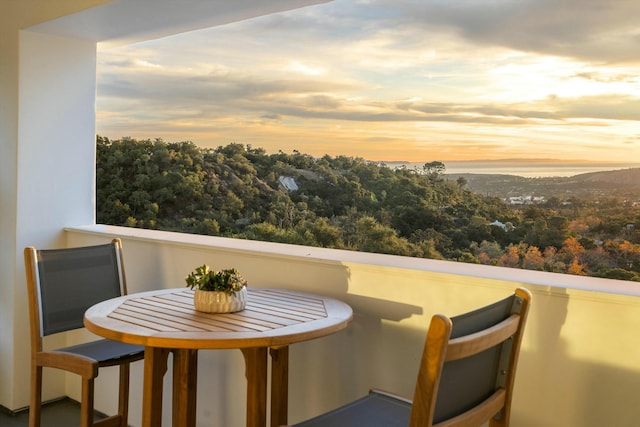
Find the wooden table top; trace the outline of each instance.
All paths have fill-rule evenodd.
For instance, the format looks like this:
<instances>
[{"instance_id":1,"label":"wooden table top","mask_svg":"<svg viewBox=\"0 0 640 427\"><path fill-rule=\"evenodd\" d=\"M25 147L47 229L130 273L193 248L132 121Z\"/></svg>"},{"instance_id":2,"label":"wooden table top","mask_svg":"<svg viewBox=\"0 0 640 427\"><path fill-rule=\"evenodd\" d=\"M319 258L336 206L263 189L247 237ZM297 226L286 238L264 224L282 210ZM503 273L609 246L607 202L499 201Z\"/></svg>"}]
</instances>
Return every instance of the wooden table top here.
<instances>
[{"instance_id":1,"label":"wooden table top","mask_svg":"<svg viewBox=\"0 0 640 427\"><path fill-rule=\"evenodd\" d=\"M85 314L84 322L87 329L103 337L124 342L152 347L203 349L218 349L283 346L327 335L345 328L352 318L352 309L346 304L333 298L290 290L248 287L246 309L235 313L213 314L196 311L193 306L193 291L187 288L168 289L132 294L105 301L91 307Z\"/></svg>"}]
</instances>

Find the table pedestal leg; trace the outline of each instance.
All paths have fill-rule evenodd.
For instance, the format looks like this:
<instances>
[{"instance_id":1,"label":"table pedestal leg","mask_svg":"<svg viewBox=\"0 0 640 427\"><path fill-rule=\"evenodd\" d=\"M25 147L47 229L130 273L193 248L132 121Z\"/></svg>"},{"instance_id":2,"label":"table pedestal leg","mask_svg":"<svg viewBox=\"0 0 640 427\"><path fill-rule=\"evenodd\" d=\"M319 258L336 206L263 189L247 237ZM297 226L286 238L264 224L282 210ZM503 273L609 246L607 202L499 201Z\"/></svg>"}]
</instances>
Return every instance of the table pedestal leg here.
<instances>
[{"instance_id":1,"label":"table pedestal leg","mask_svg":"<svg viewBox=\"0 0 640 427\"><path fill-rule=\"evenodd\" d=\"M144 373L143 396L142 423L142 427L161 427L162 423L162 402L163 380L164 375L167 369L167 361L169 350L160 348L149 347L145 347L144 356Z\"/></svg>"},{"instance_id":2,"label":"table pedestal leg","mask_svg":"<svg viewBox=\"0 0 640 427\"><path fill-rule=\"evenodd\" d=\"M251 348L241 349L245 360L247 387L247 427L266 427L267 367L267 349L263 347L258 348Z\"/></svg>"},{"instance_id":3,"label":"table pedestal leg","mask_svg":"<svg viewBox=\"0 0 640 427\"><path fill-rule=\"evenodd\" d=\"M172 425L175 427L195 427L196 423L197 381L197 350L189 349L173 349L173 378Z\"/></svg>"},{"instance_id":4,"label":"table pedestal leg","mask_svg":"<svg viewBox=\"0 0 640 427\"><path fill-rule=\"evenodd\" d=\"M286 345L285 347L275 348L270 348L271 362L272 366L271 373L271 427L286 425L288 418L288 375L289 349Z\"/></svg>"}]
</instances>

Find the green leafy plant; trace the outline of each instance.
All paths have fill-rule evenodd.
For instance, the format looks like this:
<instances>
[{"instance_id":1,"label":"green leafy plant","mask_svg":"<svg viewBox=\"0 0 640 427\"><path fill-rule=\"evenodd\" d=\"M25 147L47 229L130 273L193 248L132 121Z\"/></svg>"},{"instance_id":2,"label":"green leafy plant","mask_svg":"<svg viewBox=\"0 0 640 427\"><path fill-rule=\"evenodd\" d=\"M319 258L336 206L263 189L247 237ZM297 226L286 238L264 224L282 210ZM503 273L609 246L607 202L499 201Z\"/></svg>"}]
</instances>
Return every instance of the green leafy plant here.
<instances>
[{"instance_id":1,"label":"green leafy plant","mask_svg":"<svg viewBox=\"0 0 640 427\"><path fill-rule=\"evenodd\" d=\"M211 270L209 266L205 264L197 268L186 277L185 280L188 288L206 291L214 291L223 292L232 295L239 291L247 285L247 281L239 273L235 268L219 270L220 271Z\"/></svg>"}]
</instances>

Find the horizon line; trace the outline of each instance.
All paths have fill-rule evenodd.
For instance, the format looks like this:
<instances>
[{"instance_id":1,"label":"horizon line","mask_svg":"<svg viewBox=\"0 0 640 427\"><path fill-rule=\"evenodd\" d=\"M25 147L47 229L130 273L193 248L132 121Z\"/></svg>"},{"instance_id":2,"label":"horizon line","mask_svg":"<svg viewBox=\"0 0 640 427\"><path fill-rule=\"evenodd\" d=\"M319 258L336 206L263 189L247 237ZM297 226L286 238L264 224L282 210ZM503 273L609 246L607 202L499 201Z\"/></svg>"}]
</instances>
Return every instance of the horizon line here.
<instances>
[{"instance_id":1,"label":"horizon line","mask_svg":"<svg viewBox=\"0 0 640 427\"><path fill-rule=\"evenodd\" d=\"M411 161L404 160L400 160L386 161L388 160L373 161L379 163L398 163L403 164L430 163L437 161L444 163L446 166L446 163L493 163L530 164L534 163L549 164L555 163L555 164L578 165L586 164L589 165L640 165L640 161L606 160L565 160L550 158L537 158L533 159L525 158L505 158L501 159L474 159L456 160L452 159L448 160Z\"/></svg>"}]
</instances>

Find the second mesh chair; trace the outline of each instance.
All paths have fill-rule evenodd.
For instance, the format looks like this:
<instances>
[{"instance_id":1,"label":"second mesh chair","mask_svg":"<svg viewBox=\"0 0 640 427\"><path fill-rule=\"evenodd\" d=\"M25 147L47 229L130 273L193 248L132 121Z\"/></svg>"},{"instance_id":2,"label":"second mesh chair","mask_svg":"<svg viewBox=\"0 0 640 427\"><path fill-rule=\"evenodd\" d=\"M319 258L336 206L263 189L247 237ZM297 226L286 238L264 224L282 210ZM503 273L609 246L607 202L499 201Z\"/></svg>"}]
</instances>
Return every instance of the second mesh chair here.
<instances>
[{"instance_id":1,"label":"second mesh chair","mask_svg":"<svg viewBox=\"0 0 640 427\"><path fill-rule=\"evenodd\" d=\"M509 425L512 393L521 340L532 295L525 289L517 289L515 293L507 298L465 314L451 318L441 315L433 316L428 331L412 401L392 394L373 389L369 395L335 410L295 425L297 427L463 427L480 426L487 422L493 427L505 427Z\"/></svg>"},{"instance_id":2,"label":"second mesh chair","mask_svg":"<svg viewBox=\"0 0 640 427\"><path fill-rule=\"evenodd\" d=\"M81 403L81 427L87 427L96 425L126 427L128 414L130 362L143 359L144 347L104 339L53 350L44 350L42 337L83 327L84 312L91 306L101 301L126 294L126 285L122 260L122 247L119 238L108 244L84 247L47 250L38 250L28 246L24 252L29 304L31 339L31 368L30 427L40 427L42 396L42 375L44 367L55 368L78 374L82 380ZM99 367L120 365L118 414L94 422L94 381L98 374Z\"/></svg>"}]
</instances>

